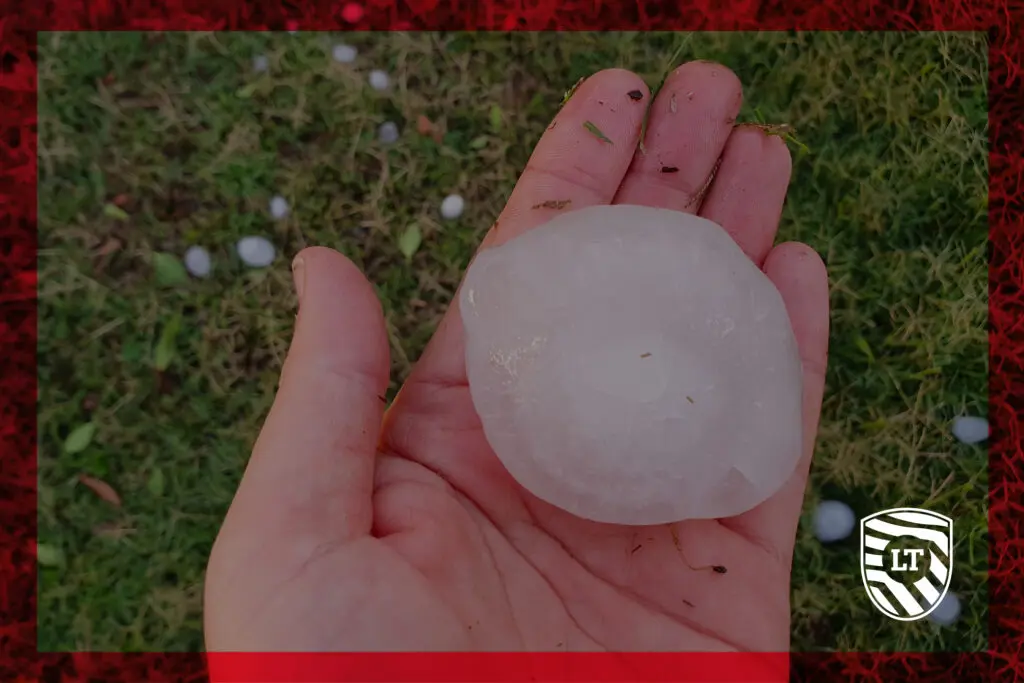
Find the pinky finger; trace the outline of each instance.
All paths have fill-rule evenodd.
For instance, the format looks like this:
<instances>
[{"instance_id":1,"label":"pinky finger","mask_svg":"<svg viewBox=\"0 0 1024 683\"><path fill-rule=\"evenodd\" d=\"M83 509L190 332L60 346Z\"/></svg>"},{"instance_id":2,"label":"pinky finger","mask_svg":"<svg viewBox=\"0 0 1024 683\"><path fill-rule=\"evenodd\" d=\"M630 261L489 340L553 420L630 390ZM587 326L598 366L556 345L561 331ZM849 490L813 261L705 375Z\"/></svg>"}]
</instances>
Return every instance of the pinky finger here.
<instances>
[{"instance_id":1,"label":"pinky finger","mask_svg":"<svg viewBox=\"0 0 1024 683\"><path fill-rule=\"evenodd\" d=\"M721 521L727 526L775 551L783 558L791 558L818 427L825 382L829 334L829 288L826 267L816 252L805 244L791 242L778 245L768 253L763 269L782 295L797 342L803 370L803 443L802 456L793 474L780 491L758 507L737 517Z\"/></svg>"}]
</instances>

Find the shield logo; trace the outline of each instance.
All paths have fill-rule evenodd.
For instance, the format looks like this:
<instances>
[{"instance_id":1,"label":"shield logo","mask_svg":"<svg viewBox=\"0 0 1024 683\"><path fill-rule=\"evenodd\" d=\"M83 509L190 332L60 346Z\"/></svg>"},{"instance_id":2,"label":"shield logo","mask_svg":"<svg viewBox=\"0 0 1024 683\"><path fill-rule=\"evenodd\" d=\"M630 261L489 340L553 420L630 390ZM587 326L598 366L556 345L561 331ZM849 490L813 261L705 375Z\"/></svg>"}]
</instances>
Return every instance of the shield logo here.
<instances>
[{"instance_id":1,"label":"shield logo","mask_svg":"<svg viewBox=\"0 0 1024 683\"><path fill-rule=\"evenodd\" d=\"M878 610L891 619L908 622L924 618L934 610L947 592L951 581L953 562L953 519L940 514L916 508L896 508L878 512L862 519L860 523L860 560L862 580L870 601Z\"/></svg>"}]
</instances>

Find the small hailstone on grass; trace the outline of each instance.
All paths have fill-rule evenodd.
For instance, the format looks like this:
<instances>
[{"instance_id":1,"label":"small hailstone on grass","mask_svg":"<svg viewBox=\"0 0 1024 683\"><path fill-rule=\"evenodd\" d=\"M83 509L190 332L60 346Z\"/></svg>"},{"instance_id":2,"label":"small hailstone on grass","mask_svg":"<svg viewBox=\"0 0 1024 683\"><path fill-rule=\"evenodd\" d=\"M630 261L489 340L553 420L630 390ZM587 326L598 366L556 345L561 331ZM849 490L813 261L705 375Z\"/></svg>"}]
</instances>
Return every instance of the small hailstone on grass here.
<instances>
[{"instance_id":1,"label":"small hailstone on grass","mask_svg":"<svg viewBox=\"0 0 1024 683\"><path fill-rule=\"evenodd\" d=\"M282 219L288 215L289 211L289 206L287 201L281 196L276 196L272 198L269 206L270 212L273 218L278 219Z\"/></svg>"},{"instance_id":2,"label":"small hailstone on grass","mask_svg":"<svg viewBox=\"0 0 1024 683\"><path fill-rule=\"evenodd\" d=\"M962 416L955 419L952 426L952 433L961 442L967 444L975 444L986 440L989 436L989 423L985 418L970 416Z\"/></svg>"},{"instance_id":3,"label":"small hailstone on grass","mask_svg":"<svg viewBox=\"0 0 1024 683\"><path fill-rule=\"evenodd\" d=\"M457 194L453 194L448 196L442 201L440 209L442 216L447 219L456 219L462 214L465 204L463 198Z\"/></svg>"},{"instance_id":4,"label":"small hailstone on grass","mask_svg":"<svg viewBox=\"0 0 1024 683\"><path fill-rule=\"evenodd\" d=\"M378 130L378 138L381 143L386 144L392 144L398 141L400 135L398 127L394 122L387 121L389 122L382 123Z\"/></svg>"},{"instance_id":5,"label":"small hailstone on grass","mask_svg":"<svg viewBox=\"0 0 1024 683\"><path fill-rule=\"evenodd\" d=\"M356 48L352 46L344 44L338 44L333 47L332 52L332 56L335 61L341 63L349 63L354 62L357 56L358 52Z\"/></svg>"},{"instance_id":6,"label":"small hailstone on grass","mask_svg":"<svg viewBox=\"0 0 1024 683\"><path fill-rule=\"evenodd\" d=\"M252 267L264 267L270 265L274 260L276 253L274 246L265 238L258 236L248 236L239 240L236 246L236 250L239 256L244 263Z\"/></svg>"},{"instance_id":7,"label":"small hailstone on grass","mask_svg":"<svg viewBox=\"0 0 1024 683\"><path fill-rule=\"evenodd\" d=\"M255 72L266 72L269 68L269 59L264 55L255 55L253 59L252 67Z\"/></svg>"},{"instance_id":8,"label":"small hailstone on grass","mask_svg":"<svg viewBox=\"0 0 1024 683\"><path fill-rule=\"evenodd\" d=\"M940 625L949 626L956 622L961 612L961 604L959 599L955 594L947 593L932 612L927 617L932 621Z\"/></svg>"},{"instance_id":9,"label":"small hailstone on grass","mask_svg":"<svg viewBox=\"0 0 1024 683\"><path fill-rule=\"evenodd\" d=\"M815 536L823 543L832 543L846 538L852 533L857 519L852 509L845 503L833 500L827 500L820 503L814 513L813 520L813 528Z\"/></svg>"},{"instance_id":10,"label":"small hailstone on grass","mask_svg":"<svg viewBox=\"0 0 1024 683\"><path fill-rule=\"evenodd\" d=\"M200 246L192 246L185 252L183 260L186 270L192 275L199 278L205 278L211 273L211 257L207 250Z\"/></svg>"},{"instance_id":11,"label":"small hailstone on grass","mask_svg":"<svg viewBox=\"0 0 1024 683\"><path fill-rule=\"evenodd\" d=\"M369 83L372 88L379 91L382 91L387 89L389 85L389 77L387 73L378 69L370 72L369 77Z\"/></svg>"}]
</instances>

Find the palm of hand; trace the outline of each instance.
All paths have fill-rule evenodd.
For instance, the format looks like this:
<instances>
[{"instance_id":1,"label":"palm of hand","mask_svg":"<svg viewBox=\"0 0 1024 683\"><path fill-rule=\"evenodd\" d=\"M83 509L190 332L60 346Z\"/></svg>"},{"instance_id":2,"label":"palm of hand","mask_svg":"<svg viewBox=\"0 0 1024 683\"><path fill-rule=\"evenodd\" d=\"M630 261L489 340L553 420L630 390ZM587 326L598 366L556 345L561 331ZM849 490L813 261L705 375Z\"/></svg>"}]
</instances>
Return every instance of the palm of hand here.
<instances>
[{"instance_id":1,"label":"palm of hand","mask_svg":"<svg viewBox=\"0 0 1024 683\"><path fill-rule=\"evenodd\" d=\"M317 248L303 254L300 320L278 396L212 555L207 580L207 639L210 650L447 650L779 651L789 648L788 585L793 539L820 408L827 340L827 284L821 260L803 245L772 246L791 166L785 145L754 128L732 127L740 104L740 86L732 74L717 65L691 63L673 72L652 107L644 154L632 155L649 94L638 77L625 71L605 71L586 81L545 134L485 246L502 242L545 221L554 209L533 208L548 199L571 199L573 207L601 203L636 203L697 212L724 226L783 293L805 363L805 458L789 483L768 502L737 518L647 527L623 527L580 520L531 496L509 477L486 442L468 393L457 312L451 310L378 430L383 406L377 397L387 384L387 346L379 305L358 270L338 254ZM615 142L612 149L589 133L582 122L592 121ZM626 95L640 89L642 103ZM347 310L336 310L342 292Z\"/></svg>"}]
</instances>

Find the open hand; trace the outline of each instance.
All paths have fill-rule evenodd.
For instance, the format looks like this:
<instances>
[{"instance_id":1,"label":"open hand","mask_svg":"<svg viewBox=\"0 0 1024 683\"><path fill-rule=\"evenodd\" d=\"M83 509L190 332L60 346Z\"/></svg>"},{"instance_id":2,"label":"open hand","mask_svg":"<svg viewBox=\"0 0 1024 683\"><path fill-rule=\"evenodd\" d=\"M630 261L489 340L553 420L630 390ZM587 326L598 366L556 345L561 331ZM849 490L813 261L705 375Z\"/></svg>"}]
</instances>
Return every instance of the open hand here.
<instances>
[{"instance_id":1,"label":"open hand","mask_svg":"<svg viewBox=\"0 0 1024 683\"><path fill-rule=\"evenodd\" d=\"M694 61L673 71L654 101L642 151L636 149L651 93L638 76L623 70L602 71L583 82L542 137L500 218L484 240L483 248L502 243L546 221L559 209L533 207L549 199L572 200L567 210L608 203L643 204L699 214L723 226L782 293L800 347L804 376L804 458L789 482L770 500L740 517L647 527L626 527L583 521L538 500L508 476L485 440L467 385L461 320L454 304L387 414L381 398L388 384L389 350L380 304L359 269L338 253L317 247L301 252L294 267L301 309L277 397L210 558L206 589L206 638L210 651L322 651L441 650L784 651L789 649L789 580L794 538L819 417L827 355L828 291L825 267L812 249L796 243L773 245L792 167L785 143L753 126L734 126L743 95L737 77L721 65ZM614 144L601 140L585 122L590 122Z\"/></svg>"}]
</instances>

